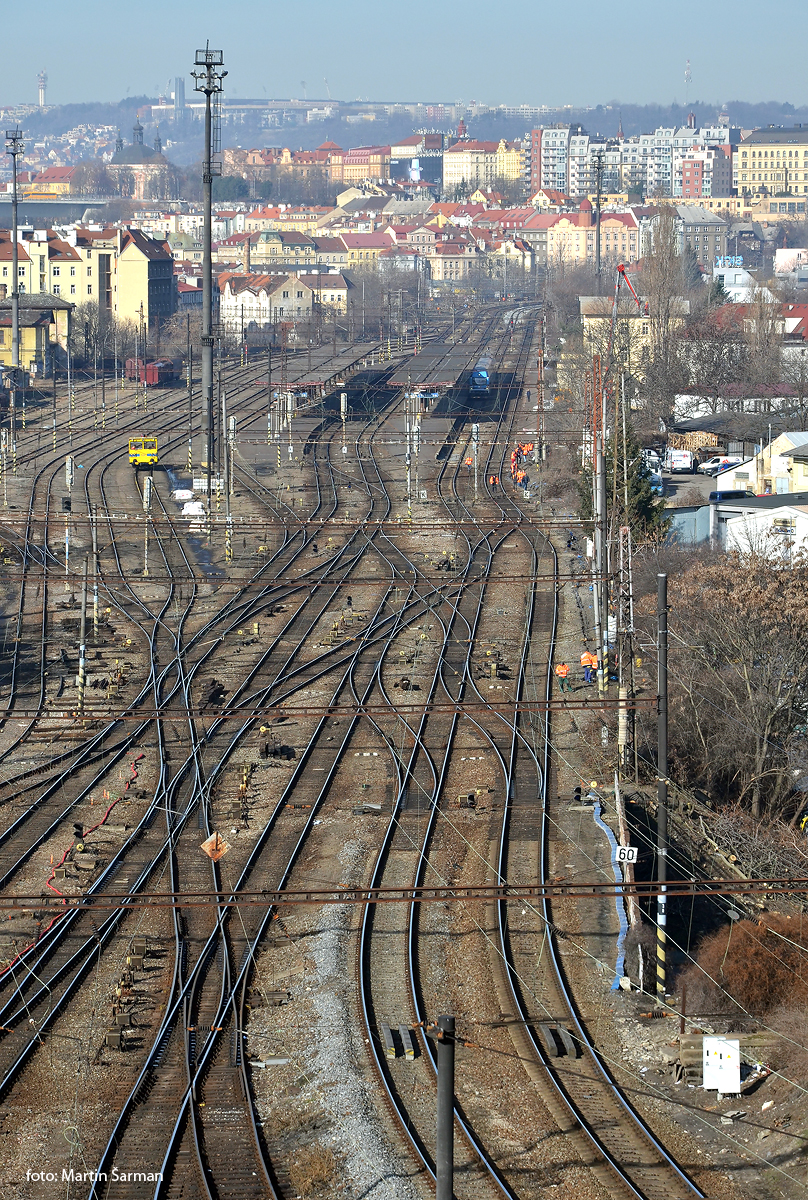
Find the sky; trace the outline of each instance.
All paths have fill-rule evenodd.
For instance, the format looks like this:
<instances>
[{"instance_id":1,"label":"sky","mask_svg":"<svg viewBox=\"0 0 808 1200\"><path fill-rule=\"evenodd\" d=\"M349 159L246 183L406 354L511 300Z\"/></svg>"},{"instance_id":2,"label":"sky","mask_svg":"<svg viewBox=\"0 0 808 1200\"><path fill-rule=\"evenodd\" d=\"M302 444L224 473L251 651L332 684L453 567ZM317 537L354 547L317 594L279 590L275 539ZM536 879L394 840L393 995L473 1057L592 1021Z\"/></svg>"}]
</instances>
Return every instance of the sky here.
<instances>
[{"instance_id":1,"label":"sky","mask_svg":"<svg viewBox=\"0 0 808 1200\"><path fill-rule=\"evenodd\" d=\"M493 6L488 0L410 0L392 5L384 0L308 0L274 5L248 0L228 5L210 0L144 0L120 14L105 0L82 0L71 6L60 0L38 0L33 10L20 3L4 11L4 42L16 52L5 56L0 85L0 105L37 102L37 72L48 72L48 104L119 100L128 95L158 95L172 76L189 75L197 46L222 49L229 74L225 91L231 98L303 98L327 97L387 101L424 100L541 105L678 102L788 101L797 106L808 103L808 72L802 70L808 38L808 5L793 4L785 18L767 20L764 7L749 0L680 0L676 2L617 0L598 6L542 0ZM689 59L693 83L685 96L685 63Z\"/></svg>"}]
</instances>

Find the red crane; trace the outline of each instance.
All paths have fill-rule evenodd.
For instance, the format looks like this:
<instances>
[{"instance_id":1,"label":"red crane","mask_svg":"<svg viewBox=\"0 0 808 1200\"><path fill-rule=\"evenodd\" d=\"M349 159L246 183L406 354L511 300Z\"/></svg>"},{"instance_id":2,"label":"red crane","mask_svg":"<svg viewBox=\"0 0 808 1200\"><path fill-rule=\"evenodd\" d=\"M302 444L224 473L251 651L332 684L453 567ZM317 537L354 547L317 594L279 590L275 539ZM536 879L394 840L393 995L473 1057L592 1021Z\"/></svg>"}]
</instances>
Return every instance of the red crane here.
<instances>
[{"instance_id":1,"label":"red crane","mask_svg":"<svg viewBox=\"0 0 808 1200\"><path fill-rule=\"evenodd\" d=\"M606 359L606 365L604 376L608 374L611 364L611 360L618 310L619 294L621 285L624 281L643 316L648 314L648 304L641 301L635 289L627 275L625 264L617 264L611 318L611 324Z\"/></svg>"}]
</instances>

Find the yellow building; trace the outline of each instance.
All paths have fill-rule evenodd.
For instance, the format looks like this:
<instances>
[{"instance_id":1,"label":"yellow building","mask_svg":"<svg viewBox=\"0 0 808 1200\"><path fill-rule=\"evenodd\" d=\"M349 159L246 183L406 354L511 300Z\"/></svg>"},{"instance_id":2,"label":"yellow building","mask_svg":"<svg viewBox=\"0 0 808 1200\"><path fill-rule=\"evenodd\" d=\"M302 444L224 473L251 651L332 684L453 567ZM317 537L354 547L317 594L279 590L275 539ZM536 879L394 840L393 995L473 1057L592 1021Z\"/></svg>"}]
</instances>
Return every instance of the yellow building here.
<instances>
[{"instance_id":1,"label":"yellow building","mask_svg":"<svg viewBox=\"0 0 808 1200\"><path fill-rule=\"evenodd\" d=\"M641 307L632 298L620 300L612 339L611 354L613 367L635 377L642 377L661 335L659 319L648 311L648 304L641 298ZM582 322L584 350L588 358L598 353L605 361L612 333L612 318L613 300L610 296L591 297L579 296L579 308ZM683 325L690 310L689 301L681 297L672 300L670 328L678 328Z\"/></svg>"},{"instance_id":2,"label":"yellow building","mask_svg":"<svg viewBox=\"0 0 808 1200\"><path fill-rule=\"evenodd\" d=\"M139 321L142 303L143 317L152 324L171 315L176 310L176 291L173 273L173 259L167 242L149 237L140 230L84 228L73 227L61 239L51 230L26 230L18 245L19 290L22 295L58 297L71 306L88 303L96 304L124 320ZM8 232L0 230L0 299L11 297L13 245Z\"/></svg>"},{"instance_id":3,"label":"yellow building","mask_svg":"<svg viewBox=\"0 0 808 1200\"><path fill-rule=\"evenodd\" d=\"M13 247L9 231L0 231L0 297L10 296L12 289L12 280L13 266L12 261ZM18 242L18 276L19 280L18 291L28 293L37 289L34 284L33 265L24 242Z\"/></svg>"},{"instance_id":4,"label":"yellow building","mask_svg":"<svg viewBox=\"0 0 808 1200\"><path fill-rule=\"evenodd\" d=\"M808 196L808 127L776 128L754 130L733 151L733 186L738 194L778 196L787 204L787 197Z\"/></svg>"},{"instance_id":5,"label":"yellow building","mask_svg":"<svg viewBox=\"0 0 808 1200\"><path fill-rule=\"evenodd\" d=\"M112 306L117 316L124 320L139 321L141 316L150 326L169 317L176 311L176 289L173 271L173 259L167 243L149 238L138 230L124 230L120 232L120 241L117 255ZM103 288L104 280L98 279L99 287Z\"/></svg>"},{"instance_id":6,"label":"yellow building","mask_svg":"<svg viewBox=\"0 0 808 1200\"><path fill-rule=\"evenodd\" d=\"M721 486L730 489L752 488L756 494L783 494L808 491L808 440L803 432L781 434L765 444L753 458L721 474Z\"/></svg>"},{"instance_id":7,"label":"yellow building","mask_svg":"<svg viewBox=\"0 0 808 1200\"><path fill-rule=\"evenodd\" d=\"M325 309L344 314L348 309L348 293L354 286L341 274L321 273L319 274L301 274L297 277L311 289L314 301Z\"/></svg>"},{"instance_id":8,"label":"yellow building","mask_svg":"<svg viewBox=\"0 0 808 1200\"><path fill-rule=\"evenodd\" d=\"M362 266L376 261L380 254L396 246L396 237L392 232L385 230L374 233L342 233L337 236L344 246L348 257L348 265L352 267Z\"/></svg>"},{"instance_id":9,"label":"yellow building","mask_svg":"<svg viewBox=\"0 0 808 1200\"><path fill-rule=\"evenodd\" d=\"M597 225L591 202L586 199L581 202L579 211L542 216L526 223L522 235L529 241L535 242L533 231L544 233L546 228L546 264L551 267L557 267L594 263L596 259ZM602 212L600 225L601 263L629 263L637 261L641 257L639 224L635 215L631 210L620 212ZM540 251L536 260L541 261Z\"/></svg>"},{"instance_id":10,"label":"yellow building","mask_svg":"<svg viewBox=\"0 0 808 1200\"><path fill-rule=\"evenodd\" d=\"M73 305L57 297L41 294L20 296L20 366L33 376L42 376L51 374L54 356L62 358L66 351ZM12 330L11 299L0 300L0 366L5 369L12 365Z\"/></svg>"},{"instance_id":11,"label":"yellow building","mask_svg":"<svg viewBox=\"0 0 808 1200\"><path fill-rule=\"evenodd\" d=\"M520 143L509 143L503 139L498 142L478 141L471 140L458 142L443 152L443 190L451 195L458 189L471 192L479 188L490 189L497 180L515 181L522 178L522 152Z\"/></svg>"},{"instance_id":12,"label":"yellow building","mask_svg":"<svg viewBox=\"0 0 808 1200\"><path fill-rule=\"evenodd\" d=\"M270 263L274 266L294 267L313 265L316 260L314 239L298 231L284 232L265 228L250 245L250 263L258 269L265 269Z\"/></svg>"},{"instance_id":13,"label":"yellow building","mask_svg":"<svg viewBox=\"0 0 808 1200\"><path fill-rule=\"evenodd\" d=\"M265 207L254 210L245 217L244 228L246 232L259 232L267 230L282 232L298 232L311 235L323 220L333 212L333 208L316 206L296 207L281 204L273 207Z\"/></svg>"},{"instance_id":14,"label":"yellow building","mask_svg":"<svg viewBox=\"0 0 808 1200\"><path fill-rule=\"evenodd\" d=\"M45 169L36 176L27 190L30 198L58 196L65 196L71 194L72 180L76 170L76 166L67 166L59 167L53 166Z\"/></svg>"},{"instance_id":15,"label":"yellow building","mask_svg":"<svg viewBox=\"0 0 808 1200\"><path fill-rule=\"evenodd\" d=\"M329 173L331 181L346 184L358 184L368 180L387 180L390 175L390 163L391 159L389 146L368 146L351 148L346 151L336 151L332 153L329 165Z\"/></svg>"}]
</instances>

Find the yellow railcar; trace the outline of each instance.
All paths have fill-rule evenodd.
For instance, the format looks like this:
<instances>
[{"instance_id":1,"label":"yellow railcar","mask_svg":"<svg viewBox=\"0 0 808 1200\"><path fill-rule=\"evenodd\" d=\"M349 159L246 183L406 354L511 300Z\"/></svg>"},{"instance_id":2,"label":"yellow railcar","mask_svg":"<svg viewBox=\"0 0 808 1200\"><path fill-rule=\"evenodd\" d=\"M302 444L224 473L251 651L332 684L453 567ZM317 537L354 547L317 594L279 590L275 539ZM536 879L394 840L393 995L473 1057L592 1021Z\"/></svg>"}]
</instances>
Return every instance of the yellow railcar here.
<instances>
[{"instance_id":1,"label":"yellow railcar","mask_svg":"<svg viewBox=\"0 0 808 1200\"><path fill-rule=\"evenodd\" d=\"M153 465L158 463L158 446L156 437L137 437L129 439L129 463L134 466L147 465Z\"/></svg>"}]
</instances>

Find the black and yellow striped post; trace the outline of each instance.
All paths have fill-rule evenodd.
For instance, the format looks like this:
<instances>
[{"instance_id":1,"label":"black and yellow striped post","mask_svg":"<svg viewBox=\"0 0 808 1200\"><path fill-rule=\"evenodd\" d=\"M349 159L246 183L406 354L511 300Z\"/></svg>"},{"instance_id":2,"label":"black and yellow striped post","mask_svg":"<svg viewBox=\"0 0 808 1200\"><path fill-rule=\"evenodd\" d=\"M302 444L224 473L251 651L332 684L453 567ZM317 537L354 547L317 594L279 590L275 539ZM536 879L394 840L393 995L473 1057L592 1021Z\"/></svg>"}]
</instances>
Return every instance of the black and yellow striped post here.
<instances>
[{"instance_id":1,"label":"black and yellow striped post","mask_svg":"<svg viewBox=\"0 0 808 1200\"><path fill-rule=\"evenodd\" d=\"M657 909L656 993L659 998L663 998L666 991L666 958L667 926L666 897L668 840L667 821L668 739L668 670L667 663L668 641L668 621L667 574L658 574L657 610L658 626L658 714L657 813L657 878L659 885Z\"/></svg>"}]
</instances>

